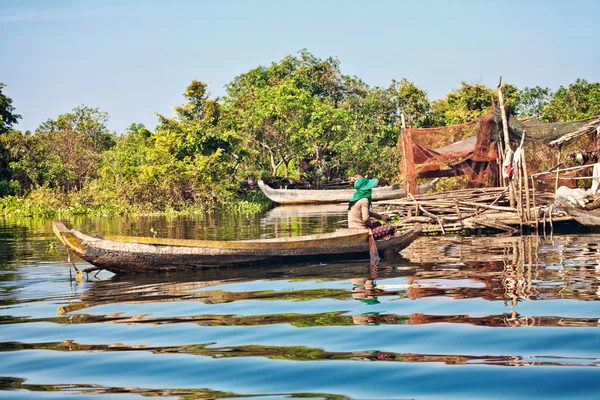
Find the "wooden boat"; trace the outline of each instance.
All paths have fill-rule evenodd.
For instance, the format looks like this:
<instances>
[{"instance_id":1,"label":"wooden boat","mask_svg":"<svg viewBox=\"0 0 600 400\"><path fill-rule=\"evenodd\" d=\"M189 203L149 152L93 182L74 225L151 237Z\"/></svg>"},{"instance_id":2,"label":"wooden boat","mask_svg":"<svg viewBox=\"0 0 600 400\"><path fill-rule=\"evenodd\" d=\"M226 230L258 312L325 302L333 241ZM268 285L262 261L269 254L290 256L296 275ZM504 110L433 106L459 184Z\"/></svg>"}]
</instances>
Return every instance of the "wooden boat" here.
<instances>
[{"instance_id":1,"label":"wooden boat","mask_svg":"<svg viewBox=\"0 0 600 400\"><path fill-rule=\"evenodd\" d=\"M130 272L144 272L156 270L188 270L197 268L229 266L262 262L268 263L306 261L311 259L324 260L330 257L338 261L360 258L369 259L368 233L367 229L341 229L336 232L295 237L236 241L191 240L118 236L94 237L68 228L60 222L53 222L53 228L60 241L72 252L98 269L104 269L115 273ZM387 240L377 241L377 245L380 255L395 254L412 243L421 234L421 226L417 224L405 232L399 233Z\"/></svg>"},{"instance_id":2,"label":"wooden boat","mask_svg":"<svg viewBox=\"0 0 600 400\"><path fill-rule=\"evenodd\" d=\"M581 209L565 203L560 203L565 212L578 222L583 225L592 228L600 228L600 210L587 210Z\"/></svg>"},{"instance_id":3,"label":"wooden boat","mask_svg":"<svg viewBox=\"0 0 600 400\"><path fill-rule=\"evenodd\" d=\"M282 205L295 204L336 203L348 202L353 196L356 190L352 189L319 190L305 189L275 189L270 187L261 180L259 180L258 184L262 192L272 201ZM392 186L378 187L372 189L372 201L398 199L406 196L404 189L397 185ZM428 192L436 185L438 178L437 178L425 184L419 186L419 193L422 194Z\"/></svg>"}]
</instances>

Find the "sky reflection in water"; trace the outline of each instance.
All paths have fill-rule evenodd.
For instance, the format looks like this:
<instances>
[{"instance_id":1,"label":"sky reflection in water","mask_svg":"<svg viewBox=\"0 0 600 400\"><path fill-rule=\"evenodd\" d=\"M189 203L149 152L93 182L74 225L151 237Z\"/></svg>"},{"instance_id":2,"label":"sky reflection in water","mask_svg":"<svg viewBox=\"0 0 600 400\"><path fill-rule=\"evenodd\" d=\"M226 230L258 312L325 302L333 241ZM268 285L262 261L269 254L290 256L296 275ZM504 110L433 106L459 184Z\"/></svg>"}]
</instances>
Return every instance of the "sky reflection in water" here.
<instances>
[{"instance_id":1,"label":"sky reflection in water","mask_svg":"<svg viewBox=\"0 0 600 400\"><path fill-rule=\"evenodd\" d=\"M133 398L145 395L200 398L255 396L273 398L597 398L600 374L600 259L598 234L512 237L423 237L406 249L398 260L383 262L374 270L365 262L316 264L266 265L138 276L115 276L104 271L81 282L70 280L64 250L52 236L49 223L5 223L0 224L0 377L0 398L94 396ZM208 217L170 220L157 218L70 222L76 228L92 233L147 235L152 227L165 237L225 239L286 236L333 230L346 222L343 207L308 215L278 209L257 218Z\"/></svg>"}]
</instances>

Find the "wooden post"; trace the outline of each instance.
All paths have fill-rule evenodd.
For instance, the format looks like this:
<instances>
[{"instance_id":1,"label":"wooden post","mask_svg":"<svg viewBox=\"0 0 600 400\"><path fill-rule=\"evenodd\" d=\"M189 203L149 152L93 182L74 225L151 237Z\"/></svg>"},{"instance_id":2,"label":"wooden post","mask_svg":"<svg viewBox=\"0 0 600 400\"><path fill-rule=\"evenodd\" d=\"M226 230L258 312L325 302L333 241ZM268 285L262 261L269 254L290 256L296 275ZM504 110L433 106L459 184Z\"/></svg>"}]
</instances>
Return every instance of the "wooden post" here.
<instances>
[{"instance_id":1,"label":"wooden post","mask_svg":"<svg viewBox=\"0 0 600 400\"><path fill-rule=\"evenodd\" d=\"M522 227L523 219L525 219L526 220L523 203L523 187L522 178L523 174L522 172L522 168L517 168L517 170L513 173L515 173L518 181L518 196L516 196L517 200L517 204L518 212L521 222L521 229ZM521 165L519 159L518 161L519 165ZM518 156L521 157L521 155Z\"/></svg>"},{"instance_id":2,"label":"wooden post","mask_svg":"<svg viewBox=\"0 0 600 400\"><path fill-rule=\"evenodd\" d=\"M523 145L526 132L523 130L523 136L521 142L521 162L523 173L526 201L526 217L528 221L531 221L531 205L529 189L529 180L525 155L524 149Z\"/></svg>"},{"instance_id":3,"label":"wooden post","mask_svg":"<svg viewBox=\"0 0 600 400\"><path fill-rule=\"evenodd\" d=\"M508 120L506 114L501 88L502 76L500 79L498 86L498 90L499 106L501 110L501 113L503 129L505 150L511 149L510 144L510 138L508 130ZM510 204L511 208L515 206L515 191L514 184L511 179L509 182Z\"/></svg>"},{"instance_id":4,"label":"wooden post","mask_svg":"<svg viewBox=\"0 0 600 400\"><path fill-rule=\"evenodd\" d=\"M497 160L499 172L499 183L502 187L506 187L507 185L507 180L504 176L503 171L503 169L504 151L501 138L500 137L497 144L498 158Z\"/></svg>"},{"instance_id":5,"label":"wooden post","mask_svg":"<svg viewBox=\"0 0 600 400\"><path fill-rule=\"evenodd\" d=\"M558 189L559 173L559 168L557 168L555 182L555 194L557 190ZM560 165L561 161L561 152L562 148L563 147L559 146L558 153L557 165Z\"/></svg>"},{"instance_id":6,"label":"wooden post","mask_svg":"<svg viewBox=\"0 0 600 400\"><path fill-rule=\"evenodd\" d=\"M414 164L414 158L412 138L410 131L406 129L404 115L405 114L401 113L401 119L402 123L401 132L403 156L403 165L404 183L405 193L414 195L418 194L418 190L415 173Z\"/></svg>"},{"instance_id":7,"label":"wooden post","mask_svg":"<svg viewBox=\"0 0 600 400\"><path fill-rule=\"evenodd\" d=\"M536 235L540 234L539 233L539 213L537 209L535 195L535 184L534 177L531 177L532 191L533 212L534 212L536 227Z\"/></svg>"}]
</instances>

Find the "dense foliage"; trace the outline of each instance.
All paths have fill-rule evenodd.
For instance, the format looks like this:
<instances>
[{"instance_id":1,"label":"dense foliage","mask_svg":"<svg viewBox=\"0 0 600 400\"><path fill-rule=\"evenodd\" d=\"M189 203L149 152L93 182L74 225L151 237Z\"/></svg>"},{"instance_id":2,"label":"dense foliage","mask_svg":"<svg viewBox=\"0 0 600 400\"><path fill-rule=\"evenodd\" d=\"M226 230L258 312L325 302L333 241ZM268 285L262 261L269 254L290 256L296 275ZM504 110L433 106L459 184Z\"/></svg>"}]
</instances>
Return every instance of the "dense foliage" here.
<instances>
[{"instance_id":1,"label":"dense foliage","mask_svg":"<svg viewBox=\"0 0 600 400\"><path fill-rule=\"evenodd\" d=\"M15 113L14 112L14 108L12 105L12 99L4 94L3 93L4 84L0 82L0 134L6 133L11 128L13 124L17 123L21 116Z\"/></svg>"},{"instance_id":2,"label":"dense foliage","mask_svg":"<svg viewBox=\"0 0 600 400\"><path fill-rule=\"evenodd\" d=\"M2 93L5 84L0 83L0 193L0 214L36 215L61 211L72 213L99 213L174 211L203 211L218 207L256 209L243 202L249 198L245 185L248 177L307 182L316 185L358 174L378 177L387 182L401 182L398 140L402 112L408 127L434 127L468 122L484 114L497 100L496 90L479 83L463 82L445 97L431 102L423 89L406 79L392 80L388 87L371 87L357 77L344 75L336 58L320 59L304 50L267 66L260 66L236 77L226 87L223 99L211 99L205 82L193 80L184 92L185 103L176 107L173 117L157 115L158 125L153 131L135 122L123 133L114 133L107 130L108 113L82 105L43 123L32 133L12 129L21 116L15 114L11 99ZM547 121L567 121L600 114L600 84L579 80L565 88L561 86L556 92L540 87L519 89L511 84L503 84L504 101L515 115L538 117Z\"/></svg>"},{"instance_id":3,"label":"dense foliage","mask_svg":"<svg viewBox=\"0 0 600 400\"><path fill-rule=\"evenodd\" d=\"M560 87L549 102L543 109L543 119L552 122L577 120L600 114L600 82L590 83L585 80L578 79L575 83L569 85L568 88Z\"/></svg>"}]
</instances>

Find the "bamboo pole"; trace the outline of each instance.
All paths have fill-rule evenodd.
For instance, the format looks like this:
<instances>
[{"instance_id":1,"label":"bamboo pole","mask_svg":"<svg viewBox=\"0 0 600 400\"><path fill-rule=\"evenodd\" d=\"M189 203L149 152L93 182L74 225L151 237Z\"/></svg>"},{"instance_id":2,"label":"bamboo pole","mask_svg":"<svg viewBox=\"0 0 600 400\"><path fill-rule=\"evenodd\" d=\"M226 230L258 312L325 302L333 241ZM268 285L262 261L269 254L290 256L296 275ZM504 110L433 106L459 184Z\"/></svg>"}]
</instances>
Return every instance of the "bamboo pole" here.
<instances>
[{"instance_id":1,"label":"bamboo pole","mask_svg":"<svg viewBox=\"0 0 600 400\"><path fill-rule=\"evenodd\" d=\"M523 220L526 219L524 214L523 197L522 171L521 166L521 156L522 150L523 136L522 135L521 142L518 148L518 152L513 157L514 163L517 167L514 172L515 176L516 174L517 181L516 185L518 190L518 196L516 196L517 200L517 209L521 224L521 230L522 228ZM518 156L518 159L515 158Z\"/></svg>"},{"instance_id":2,"label":"bamboo pole","mask_svg":"<svg viewBox=\"0 0 600 400\"><path fill-rule=\"evenodd\" d=\"M553 240L553 224L552 215L553 207L552 204L549 208L549 215L550 233L550 240Z\"/></svg>"},{"instance_id":3,"label":"bamboo pole","mask_svg":"<svg viewBox=\"0 0 600 400\"><path fill-rule=\"evenodd\" d=\"M411 133L406 128L404 114L401 112L401 133L403 157L403 167L405 193L418 194L418 190L414 170L414 157Z\"/></svg>"},{"instance_id":4,"label":"bamboo pole","mask_svg":"<svg viewBox=\"0 0 600 400\"><path fill-rule=\"evenodd\" d=\"M520 168L520 153L519 156L519 160L515 160L515 162L519 167L514 172L516 175L518 184L518 188L517 205L517 212L519 216L521 223L521 229L524 218L523 200L522 175L522 169Z\"/></svg>"},{"instance_id":5,"label":"bamboo pole","mask_svg":"<svg viewBox=\"0 0 600 400\"><path fill-rule=\"evenodd\" d=\"M455 207L458 219L458 221L460 221L461 226L463 225L462 221L462 217L458 201L456 199L455 202Z\"/></svg>"},{"instance_id":6,"label":"bamboo pole","mask_svg":"<svg viewBox=\"0 0 600 400\"><path fill-rule=\"evenodd\" d=\"M461 204L472 205L472 206L485 208L493 210L501 211L514 212L515 210L514 208L510 207L506 207L496 206L484 204L476 203L464 202L460 202Z\"/></svg>"},{"instance_id":7,"label":"bamboo pole","mask_svg":"<svg viewBox=\"0 0 600 400\"><path fill-rule=\"evenodd\" d=\"M403 161L402 166L402 171L404 178L404 187L405 193L409 193L408 180L408 157L406 149L405 137L404 136L404 118L403 113L400 114L402 122L400 132L400 138L402 153L402 157Z\"/></svg>"},{"instance_id":8,"label":"bamboo pole","mask_svg":"<svg viewBox=\"0 0 600 400\"><path fill-rule=\"evenodd\" d=\"M499 139L497 144L498 152L499 152L497 161L499 170L499 184L502 186L506 187L507 185L507 179L504 177L503 170L504 150L502 144L502 140Z\"/></svg>"},{"instance_id":9,"label":"bamboo pole","mask_svg":"<svg viewBox=\"0 0 600 400\"><path fill-rule=\"evenodd\" d=\"M555 194L558 188L559 172L557 169L556 173L555 184ZM560 164L561 154L561 147L559 147L558 152L558 157L557 164Z\"/></svg>"},{"instance_id":10,"label":"bamboo pole","mask_svg":"<svg viewBox=\"0 0 600 400\"><path fill-rule=\"evenodd\" d=\"M502 77L500 77L498 88L498 92L499 104L501 111L502 122L503 126L504 142L505 148L507 151L511 149L510 144L510 138L508 130L508 120L506 115L506 111L504 107L504 102L501 88L502 82ZM515 206L515 193L514 184L509 177L510 195L510 206L513 207Z\"/></svg>"},{"instance_id":11,"label":"bamboo pole","mask_svg":"<svg viewBox=\"0 0 600 400\"><path fill-rule=\"evenodd\" d=\"M537 209L536 203L535 190L535 181L533 177L531 178L532 184L532 195L533 207L533 211L535 215L536 230L536 234L539 235L539 213Z\"/></svg>"},{"instance_id":12,"label":"bamboo pole","mask_svg":"<svg viewBox=\"0 0 600 400\"><path fill-rule=\"evenodd\" d=\"M593 164L589 164L581 166L570 167L562 169L554 170L554 168L556 168L561 165L559 163L558 165L546 171L537 173L536 174L532 174L531 177L535 177L543 175L547 175L556 172L562 172L578 170L589 168L593 168Z\"/></svg>"},{"instance_id":13,"label":"bamboo pole","mask_svg":"<svg viewBox=\"0 0 600 400\"><path fill-rule=\"evenodd\" d=\"M531 221L531 203L530 199L529 180L526 162L524 156L522 162L524 180L526 201L527 219Z\"/></svg>"},{"instance_id":14,"label":"bamboo pole","mask_svg":"<svg viewBox=\"0 0 600 400\"><path fill-rule=\"evenodd\" d=\"M525 211L526 209L525 216L527 222L531 221L531 207L529 191L529 183L527 167L526 159L523 144L524 146L524 141L526 133L524 130L521 140L521 143L519 147L521 148L520 155L520 163L522 170L523 184L525 191Z\"/></svg>"},{"instance_id":15,"label":"bamboo pole","mask_svg":"<svg viewBox=\"0 0 600 400\"><path fill-rule=\"evenodd\" d=\"M600 178L600 176L587 176L585 177L577 177L563 178L559 178L559 180L580 180L593 179Z\"/></svg>"}]
</instances>

